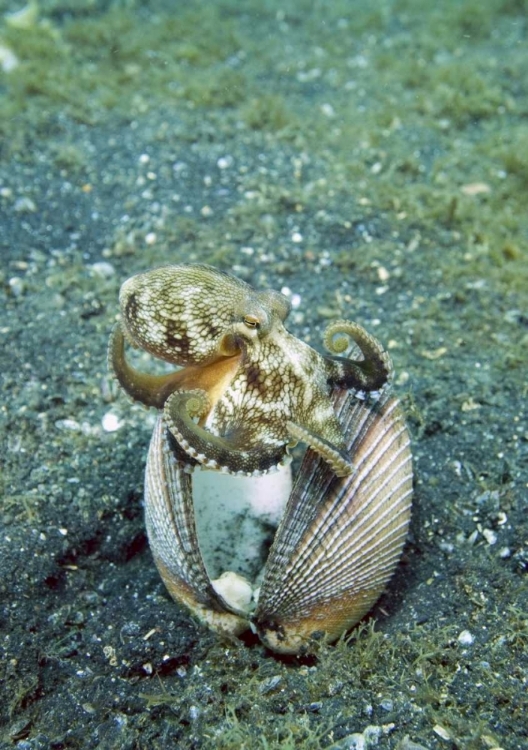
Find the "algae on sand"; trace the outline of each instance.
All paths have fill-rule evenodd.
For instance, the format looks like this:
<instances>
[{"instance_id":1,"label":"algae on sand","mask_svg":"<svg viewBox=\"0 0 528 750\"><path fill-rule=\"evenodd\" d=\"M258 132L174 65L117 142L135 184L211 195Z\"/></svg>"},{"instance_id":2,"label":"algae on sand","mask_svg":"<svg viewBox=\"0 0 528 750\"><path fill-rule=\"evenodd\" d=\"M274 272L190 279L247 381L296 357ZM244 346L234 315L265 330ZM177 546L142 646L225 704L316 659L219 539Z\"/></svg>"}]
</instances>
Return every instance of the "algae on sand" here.
<instances>
[{"instance_id":1,"label":"algae on sand","mask_svg":"<svg viewBox=\"0 0 528 750\"><path fill-rule=\"evenodd\" d=\"M123 3L42 1L33 27L17 30L0 19L0 42L17 56L18 67L0 74L0 255L2 411L1 547L2 747L168 747L329 747L371 725L391 727L378 745L396 749L407 735L424 746L519 750L526 745L527 618L526 437L525 390L528 221L526 1L511 0L423 3L413 0L366 4L358 2L189 2L184 8L163 0ZM412 535L396 577L374 613L377 626L364 625L336 646L323 644L316 659L280 660L253 643L223 643L199 627L167 597L146 547L141 502L144 457L154 416L118 398L105 370L106 341L116 316L118 287L130 274L164 262L212 262L260 287L284 288L300 296L290 321L294 333L318 347L327 316L354 317L390 347L414 436L417 480ZM101 422L110 412L121 428L106 433ZM1 0L0 12L19 10L20 5Z\"/></svg>"}]
</instances>

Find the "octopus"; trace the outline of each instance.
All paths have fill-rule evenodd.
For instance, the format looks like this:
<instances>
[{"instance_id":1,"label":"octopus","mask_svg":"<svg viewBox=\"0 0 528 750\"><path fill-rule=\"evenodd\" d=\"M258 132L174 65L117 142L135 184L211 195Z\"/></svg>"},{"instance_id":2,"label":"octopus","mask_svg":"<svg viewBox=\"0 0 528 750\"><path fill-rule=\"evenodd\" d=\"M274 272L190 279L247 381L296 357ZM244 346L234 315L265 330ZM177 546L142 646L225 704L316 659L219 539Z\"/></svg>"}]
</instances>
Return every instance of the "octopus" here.
<instances>
[{"instance_id":1,"label":"octopus","mask_svg":"<svg viewBox=\"0 0 528 750\"><path fill-rule=\"evenodd\" d=\"M286 296L273 290L257 291L245 282L206 264L168 265L133 276L124 283L120 292L121 321L115 328L110 341L109 362L121 386L134 400L163 411L164 425L189 462L232 474L257 475L269 472L290 460L290 450L299 441L306 443L326 461L338 477L353 473L353 464L347 452L345 436L333 406L332 392L339 388L363 394L380 391L392 377L390 359L379 343L354 321L339 320L329 325L323 337L328 354L321 354L286 330L284 323L291 309ZM136 370L125 357L125 341L179 368L167 374L157 375ZM352 346L356 357L341 356Z\"/></svg>"}]
</instances>

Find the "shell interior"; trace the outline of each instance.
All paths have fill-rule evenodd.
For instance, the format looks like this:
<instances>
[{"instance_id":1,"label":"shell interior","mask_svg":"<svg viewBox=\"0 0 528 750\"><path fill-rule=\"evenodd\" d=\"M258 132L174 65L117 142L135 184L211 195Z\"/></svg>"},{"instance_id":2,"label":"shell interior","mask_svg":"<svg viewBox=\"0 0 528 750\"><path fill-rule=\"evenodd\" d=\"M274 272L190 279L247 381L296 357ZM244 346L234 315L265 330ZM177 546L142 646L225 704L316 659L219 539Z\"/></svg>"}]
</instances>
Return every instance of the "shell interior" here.
<instances>
[{"instance_id":1,"label":"shell interior","mask_svg":"<svg viewBox=\"0 0 528 750\"><path fill-rule=\"evenodd\" d=\"M292 487L291 466L286 465L271 473L256 477L243 477L197 468L192 476L192 490L198 541L207 572L216 590L222 592L223 597L233 605L250 611L254 606L251 593L246 607L235 601L244 585L250 586L252 591L259 585L271 543L284 511Z\"/></svg>"}]
</instances>

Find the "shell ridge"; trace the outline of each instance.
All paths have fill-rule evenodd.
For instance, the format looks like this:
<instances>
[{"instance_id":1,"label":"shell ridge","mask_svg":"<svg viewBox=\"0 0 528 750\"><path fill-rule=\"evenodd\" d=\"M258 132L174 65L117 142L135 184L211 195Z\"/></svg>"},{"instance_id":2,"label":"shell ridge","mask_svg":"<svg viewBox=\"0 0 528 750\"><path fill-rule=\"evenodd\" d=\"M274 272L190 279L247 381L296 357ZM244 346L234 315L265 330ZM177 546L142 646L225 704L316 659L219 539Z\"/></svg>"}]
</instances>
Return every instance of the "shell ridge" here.
<instances>
[{"instance_id":1,"label":"shell ridge","mask_svg":"<svg viewBox=\"0 0 528 750\"><path fill-rule=\"evenodd\" d=\"M320 537L327 547L324 556L328 556L328 550L332 545L332 536L341 536L343 531L338 521L344 516L348 515L345 528L357 522L358 517L364 514L374 501L376 494L384 490L401 467L397 466L382 484L377 484L375 488L375 494L366 499L362 498L361 508L359 503L355 502L357 494L365 481L370 479L371 484L375 484L378 480L378 473L371 476L373 472L372 467L368 467L363 476L358 477L360 470L348 481L344 481L335 496L329 497L325 504L329 507L325 515L323 506L319 507L320 522L314 526L304 526L305 534ZM307 543L296 551L295 561L292 557L292 565L301 564L311 556ZM313 568L322 562L323 556L315 559L307 571L307 579ZM353 493L352 498L348 503L341 502L349 493ZM369 513L375 513L378 507L376 504ZM404 451L408 444L408 442L400 448L400 452ZM391 445L397 440L400 432L391 441ZM352 514L348 513L351 509L355 510ZM379 473L384 476L383 469ZM384 452L389 448L383 447ZM347 534L346 544L349 539Z\"/></svg>"},{"instance_id":2,"label":"shell ridge","mask_svg":"<svg viewBox=\"0 0 528 750\"><path fill-rule=\"evenodd\" d=\"M367 554L372 554L370 550L383 541L383 533L393 522L396 517L392 507L388 506L377 516L373 513L363 521L360 528L353 526L345 531L342 538L336 538L334 548L328 547L324 555L320 555L312 561L311 568L320 566L321 577L326 569L333 570L335 561L346 562L353 557L355 566L359 563L364 547L367 546ZM348 546L349 551L347 555L340 555L341 551ZM350 547L350 541L354 536L354 547ZM307 579L311 571L307 569L306 574ZM371 540L376 540L375 544L370 544ZM405 512L405 506L401 512Z\"/></svg>"},{"instance_id":3,"label":"shell ridge","mask_svg":"<svg viewBox=\"0 0 528 750\"><path fill-rule=\"evenodd\" d=\"M303 599L309 598L311 594L316 598L320 597L321 588L326 589L335 582L335 591L346 590L353 587L348 581L360 576L360 572L378 568L383 558L382 553L389 547L390 559L399 558L401 550L397 549L390 550L391 546L395 548L399 543L403 545L405 538L400 532L406 528L408 519L404 518L399 527L391 529L390 533L379 539L363 554L363 548L354 548L348 556L331 555L325 563L320 557L308 570L303 570L303 575L296 577L293 571L290 577L295 583L295 588L302 591ZM313 575L314 567L318 571L315 580Z\"/></svg>"},{"instance_id":4,"label":"shell ridge","mask_svg":"<svg viewBox=\"0 0 528 750\"><path fill-rule=\"evenodd\" d=\"M397 545L381 556L375 557L369 555L369 565L360 569L354 568L347 569L345 578L336 580L332 577L317 579L317 584L309 589L303 589L301 597L298 588L292 586L295 595L290 597L279 596L275 601L268 603L273 605L275 614L283 616L293 612L298 613L308 612L314 602L331 601L341 594L384 587L392 575L394 566L399 559L405 541L407 525L407 520L403 519L398 530L404 533L396 534Z\"/></svg>"},{"instance_id":5,"label":"shell ridge","mask_svg":"<svg viewBox=\"0 0 528 750\"><path fill-rule=\"evenodd\" d=\"M324 506L309 499L317 496L313 487L307 484L303 494L297 497L297 491L302 472L302 467L284 515L284 527L288 521L288 532L281 535L281 526L277 532L274 546L284 554L290 554L291 550L297 546L293 542L298 542L306 532L307 528L313 530L313 535L317 535L330 521L325 520ZM353 418L350 420L356 423L354 429L359 429L359 443L363 440L364 433L370 425L380 417L376 411L374 417L370 408L365 408L364 402L356 401L347 393L342 391L337 394L336 400L341 402L341 411L347 406L351 408ZM360 484L360 472L356 471L352 477L339 480L333 478L336 489L332 493L328 484L322 496L326 498L324 505L330 508L339 509L339 513L344 512L342 500L351 490L352 485ZM390 413L398 406L398 400L394 399L390 403ZM314 528L312 523L321 515L321 521ZM273 555L269 553L268 568L270 568ZM356 441L355 437L351 442L352 447ZM380 401L375 405L380 408ZM367 455L363 463L369 459ZM366 474L370 471L367 466ZM312 474L316 474L317 468ZM354 487L354 493L358 490Z\"/></svg>"},{"instance_id":6,"label":"shell ridge","mask_svg":"<svg viewBox=\"0 0 528 750\"><path fill-rule=\"evenodd\" d=\"M345 417L342 421L346 428L351 424L356 432L349 444L356 471L353 476L325 484L324 504L315 504L312 498L308 515L305 508L295 510L288 522L311 516L310 527L296 535L299 544L288 551L284 545L295 537L291 532L281 539L280 560L288 560L287 581L279 566L275 569L269 562L258 608L282 619L309 615L314 606L331 601L342 593L361 596L361 589L380 591L390 578L405 542L410 508L412 465L409 439L398 400L385 394L372 406L352 401L349 394L338 394L336 411ZM300 501L308 502L314 489L311 485L300 497ZM370 532L372 545L367 544ZM314 546L314 542L324 547Z\"/></svg>"},{"instance_id":7,"label":"shell ridge","mask_svg":"<svg viewBox=\"0 0 528 750\"><path fill-rule=\"evenodd\" d=\"M161 543L155 547L163 550L163 558L166 565L170 565L176 574L184 578L190 577L202 586L208 582L205 568L197 551L197 538L193 525L184 509L185 503L179 500L189 496L190 491L188 474L179 470L178 463L170 451L163 436L165 426L160 416L153 433L151 448L154 460L150 460L150 449L147 463L145 488L146 498L146 520L149 537L154 537ZM161 460L155 459L161 456Z\"/></svg>"},{"instance_id":8,"label":"shell ridge","mask_svg":"<svg viewBox=\"0 0 528 750\"><path fill-rule=\"evenodd\" d=\"M321 573L317 583L328 582L334 579L342 579L344 569L348 577L358 575L363 569L367 569L371 565L378 566L386 551L392 555L399 557L400 551L393 553L393 548L401 539L403 544L405 540L402 530L406 530L407 520L406 516L409 506L402 508L396 518L403 517L398 525L394 526L394 518L379 528L381 532L389 529L388 533L379 535L370 546L367 538L365 543L350 550L348 554L342 556L335 554L331 564L321 568ZM343 588L347 588L346 580L343 580ZM339 563L337 571L334 563ZM366 546L366 552L363 551ZM366 532L368 535L369 528Z\"/></svg>"},{"instance_id":9,"label":"shell ridge","mask_svg":"<svg viewBox=\"0 0 528 750\"><path fill-rule=\"evenodd\" d=\"M365 502L368 513L362 508L350 517L345 524L339 526L339 531L326 538L325 549L317 552L316 556L310 557L306 546L303 550L306 554L291 559L290 577L295 579L297 584L313 584L316 588L322 580L326 580L325 571L337 570L341 576L342 564L336 568L336 562L344 563L354 556L354 566L359 567L360 560L357 556L362 554L363 547L378 539L379 535L401 515L406 516L410 508L410 502L404 503L412 495L412 487L408 487L407 492L400 496L392 497L390 502L382 498L381 502L374 500L379 496L379 492L386 488L384 484L375 488L375 493ZM411 475L406 475L398 485L396 492L409 481ZM408 457L393 471L394 475L409 462ZM318 570L317 583L313 582L313 570ZM348 546L350 554L342 555L340 551ZM373 547L384 541L383 534ZM354 537L354 548L350 548L350 541ZM393 510L396 505L402 506L397 511ZM381 523L388 517L388 523ZM390 542L386 538L385 545ZM403 525L407 522L405 517Z\"/></svg>"}]
</instances>

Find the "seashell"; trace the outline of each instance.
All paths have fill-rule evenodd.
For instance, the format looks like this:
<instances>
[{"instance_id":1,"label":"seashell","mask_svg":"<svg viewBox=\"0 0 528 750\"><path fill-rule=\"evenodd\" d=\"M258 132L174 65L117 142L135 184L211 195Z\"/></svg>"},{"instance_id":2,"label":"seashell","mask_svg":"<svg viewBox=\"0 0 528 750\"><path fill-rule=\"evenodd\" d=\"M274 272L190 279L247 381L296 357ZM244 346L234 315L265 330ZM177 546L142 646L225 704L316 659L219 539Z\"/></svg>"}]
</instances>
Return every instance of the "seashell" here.
<instances>
[{"instance_id":1,"label":"seashell","mask_svg":"<svg viewBox=\"0 0 528 750\"><path fill-rule=\"evenodd\" d=\"M409 436L398 400L385 391L376 399L360 400L347 390L336 389L331 396L345 436L347 452L355 469L352 474L339 478L324 458L311 448L307 450L273 542L265 567L256 608L253 613L244 590L246 583L233 574L220 583L212 584L198 542L189 459L183 454L160 414L153 433L147 461L145 484L146 523L150 544L160 575L173 598L184 604L205 624L219 632L238 636L250 626L267 646L278 653L293 654L310 652L314 636L324 633L333 641L360 620L371 608L392 576L404 545L410 520L412 489L412 461ZM242 593L235 603L229 590L238 590L239 582Z\"/></svg>"}]
</instances>

